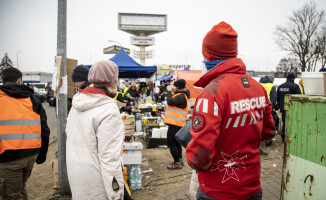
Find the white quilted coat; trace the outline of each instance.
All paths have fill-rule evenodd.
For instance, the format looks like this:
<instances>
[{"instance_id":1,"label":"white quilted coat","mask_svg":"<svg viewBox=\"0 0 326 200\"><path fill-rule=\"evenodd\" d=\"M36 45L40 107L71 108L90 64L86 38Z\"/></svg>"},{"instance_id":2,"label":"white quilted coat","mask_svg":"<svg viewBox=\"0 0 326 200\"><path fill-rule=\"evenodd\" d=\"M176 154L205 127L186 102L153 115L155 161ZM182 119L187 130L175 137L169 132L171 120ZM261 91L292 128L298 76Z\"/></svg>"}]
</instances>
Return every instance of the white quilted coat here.
<instances>
[{"instance_id":1,"label":"white quilted coat","mask_svg":"<svg viewBox=\"0 0 326 200\"><path fill-rule=\"evenodd\" d=\"M71 109L67 121L66 132L67 136L66 151L66 157L68 177L73 199L76 200L114 200L123 199L124 185L122 167L122 155L124 136L124 126L117 106L114 100L107 96L100 94L79 93L74 96ZM113 176L115 177L119 185L119 191L114 191L112 187Z\"/></svg>"}]
</instances>

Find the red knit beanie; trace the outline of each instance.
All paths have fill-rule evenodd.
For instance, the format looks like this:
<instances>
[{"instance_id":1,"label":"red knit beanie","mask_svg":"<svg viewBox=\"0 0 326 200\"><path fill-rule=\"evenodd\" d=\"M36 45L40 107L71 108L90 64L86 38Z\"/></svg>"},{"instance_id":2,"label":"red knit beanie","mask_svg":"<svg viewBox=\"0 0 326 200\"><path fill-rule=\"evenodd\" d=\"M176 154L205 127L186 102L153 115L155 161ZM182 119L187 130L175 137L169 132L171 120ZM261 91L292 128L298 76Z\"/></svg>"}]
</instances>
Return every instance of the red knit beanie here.
<instances>
[{"instance_id":1,"label":"red knit beanie","mask_svg":"<svg viewBox=\"0 0 326 200\"><path fill-rule=\"evenodd\" d=\"M228 24L223 21L216 25L208 32L203 40L202 49L202 53L205 59L209 61L224 59L236 57L237 55L237 37L238 35L234 29Z\"/></svg>"}]
</instances>

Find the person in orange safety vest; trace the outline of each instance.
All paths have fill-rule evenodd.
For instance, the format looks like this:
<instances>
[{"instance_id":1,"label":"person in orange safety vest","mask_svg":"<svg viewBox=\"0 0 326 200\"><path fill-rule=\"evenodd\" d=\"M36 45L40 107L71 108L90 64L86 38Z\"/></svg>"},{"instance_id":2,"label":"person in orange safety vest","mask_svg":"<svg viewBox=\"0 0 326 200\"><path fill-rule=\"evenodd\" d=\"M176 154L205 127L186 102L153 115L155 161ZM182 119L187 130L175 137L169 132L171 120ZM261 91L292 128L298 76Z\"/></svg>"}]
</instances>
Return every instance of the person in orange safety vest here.
<instances>
[{"instance_id":1,"label":"person in orange safety vest","mask_svg":"<svg viewBox=\"0 0 326 200\"><path fill-rule=\"evenodd\" d=\"M0 86L0 108L1 112L0 117L0 196L4 199L27 199L27 194L25 188L25 184L31 173L34 163L41 164L45 162L48 149L50 131L47 124L47 116L40 100L34 94L35 91L22 83L22 73L16 68L10 67L2 71L2 79L3 85Z\"/></svg>"},{"instance_id":2,"label":"person in orange safety vest","mask_svg":"<svg viewBox=\"0 0 326 200\"><path fill-rule=\"evenodd\" d=\"M174 82L174 86L167 86L167 105L164 118L164 123L168 124L167 139L171 154L175 162L170 163L167 167L169 169L181 169L184 164L182 158L182 147L177 141L175 137L176 134L186 123L188 111L188 99L190 96L190 92L185 87L186 83L184 79L181 79ZM174 95L171 95L173 91Z\"/></svg>"}]
</instances>

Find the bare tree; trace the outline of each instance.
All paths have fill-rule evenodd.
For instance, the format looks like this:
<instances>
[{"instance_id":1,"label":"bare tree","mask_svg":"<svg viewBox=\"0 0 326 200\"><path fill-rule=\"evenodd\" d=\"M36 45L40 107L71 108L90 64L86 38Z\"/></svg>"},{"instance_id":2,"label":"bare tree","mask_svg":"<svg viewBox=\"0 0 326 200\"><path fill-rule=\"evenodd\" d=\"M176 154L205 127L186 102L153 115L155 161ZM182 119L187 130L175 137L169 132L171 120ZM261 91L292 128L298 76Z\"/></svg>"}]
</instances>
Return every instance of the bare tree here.
<instances>
[{"instance_id":1,"label":"bare tree","mask_svg":"<svg viewBox=\"0 0 326 200\"><path fill-rule=\"evenodd\" d=\"M276 68L276 72L274 74L275 77L282 78L286 77L289 72L293 72L297 78L297 74L301 71L300 68L301 68L299 63L296 59L292 58L288 58L284 57L285 58L282 58Z\"/></svg>"},{"instance_id":2,"label":"bare tree","mask_svg":"<svg viewBox=\"0 0 326 200\"><path fill-rule=\"evenodd\" d=\"M321 63L321 67L324 68L326 64L326 26L324 26L318 35L317 38L319 49L319 60Z\"/></svg>"},{"instance_id":3,"label":"bare tree","mask_svg":"<svg viewBox=\"0 0 326 200\"><path fill-rule=\"evenodd\" d=\"M286 26L277 26L274 34L277 36L276 42L282 50L288 51L296 57L299 61L301 68L302 72L306 71L310 71L314 70L317 62L320 58L319 57L320 52L319 43L317 37L322 28L325 23L325 11L321 10L317 10L316 3L311 2L306 4L300 9L293 12L293 16L289 17L289 21Z\"/></svg>"}]
</instances>

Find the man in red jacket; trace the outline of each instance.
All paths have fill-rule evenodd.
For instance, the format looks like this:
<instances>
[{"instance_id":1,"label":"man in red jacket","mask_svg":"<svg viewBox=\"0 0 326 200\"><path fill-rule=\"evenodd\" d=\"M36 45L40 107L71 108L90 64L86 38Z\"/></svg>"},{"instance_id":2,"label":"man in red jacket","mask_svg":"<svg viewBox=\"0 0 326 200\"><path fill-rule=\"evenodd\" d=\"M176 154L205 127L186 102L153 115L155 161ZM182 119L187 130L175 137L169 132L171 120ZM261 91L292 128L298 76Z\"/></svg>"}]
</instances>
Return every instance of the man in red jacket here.
<instances>
[{"instance_id":1,"label":"man in red jacket","mask_svg":"<svg viewBox=\"0 0 326 200\"><path fill-rule=\"evenodd\" d=\"M265 89L256 81L246 74L246 67L241 59L237 58L237 34L229 24L222 22L213 27L206 35L203 41L202 52L205 59L205 64L208 69L212 68L195 83L196 86L204 88L197 98L194 106L191 132L192 138L187 147L186 152L188 164L198 172L199 187L197 193L197 199L239 200L254 199L262 199L262 192L260 182L260 155L259 148L261 140L269 140L275 135L275 129L271 113L272 107Z\"/></svg>"}]
</instances>

